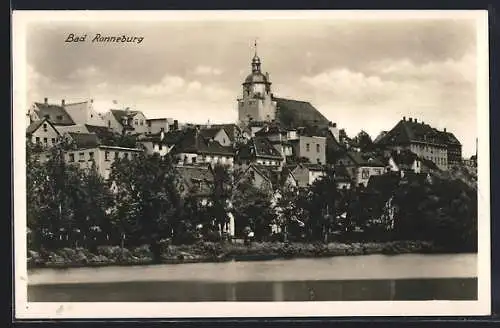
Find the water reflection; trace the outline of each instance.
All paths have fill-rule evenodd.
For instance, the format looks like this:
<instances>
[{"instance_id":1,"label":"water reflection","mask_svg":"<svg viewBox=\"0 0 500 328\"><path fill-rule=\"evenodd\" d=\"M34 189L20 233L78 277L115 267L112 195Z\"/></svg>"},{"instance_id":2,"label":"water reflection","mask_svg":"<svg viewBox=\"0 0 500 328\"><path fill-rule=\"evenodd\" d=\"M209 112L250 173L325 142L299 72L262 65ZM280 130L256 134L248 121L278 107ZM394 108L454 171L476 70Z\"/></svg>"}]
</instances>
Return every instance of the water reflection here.
<instances>
[{"instance_id":1,"label":"water reflection","mask_svg":"<svg viewBox=\"0 0 500 328\"><path fill-rule=\"evenodd\" d=\"M396 301L423 300L477 300L477 278L442 278L438 279L338 280L277 281L214 282L210 281L164 281L97 283L60 284L48 285L36 285L28 287L28 298L30 302L118 302L122 301L131 302L163 302L230 301L383 301L392 300Z\"/></svg>"}]
</instances>

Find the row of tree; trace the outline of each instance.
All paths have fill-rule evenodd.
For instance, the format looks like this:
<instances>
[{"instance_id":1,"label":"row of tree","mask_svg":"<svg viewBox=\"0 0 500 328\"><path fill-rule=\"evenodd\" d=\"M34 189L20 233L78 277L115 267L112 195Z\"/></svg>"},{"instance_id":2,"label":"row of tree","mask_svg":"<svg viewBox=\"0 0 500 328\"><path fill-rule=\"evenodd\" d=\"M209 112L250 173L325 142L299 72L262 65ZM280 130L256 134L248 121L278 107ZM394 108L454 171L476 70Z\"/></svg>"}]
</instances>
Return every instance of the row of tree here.
<instances>
[{"instance_id":1,"label":"row of tree","mask_svg":"<svg viewBox=\"0 0 500 328\"><path fill-rule=\"evenodd\" d=\"M29 144L27 148L27 209L30 249L53 249L62 247L83 246L91 249L104 244L128 246L147 244L159 255L159 242L167 238L176 243L191 243L199 239L218 240L229 221L229 212L235 217L236 236L244 237L251 230L257 240L272 238L327 242L336 239L415 239L430 240L457 249L473 250L477 244L477 192L458 181L437 179L431 184L421 183L401 184L388 194L381 190L368 190L361 188L337 190L333 171L328 171L325 177L316 181L309 189L300 189L284 186L273 191L258 188L238 170L230 171L220 165L213 168L213 180L207 181L209 187L203 198L207 202L202 202L198 190L182 191L182 178L169 158L142 155L129 159L122 159L114 161L109 179L105 181L94 168L86 170L64 163L64 149L58 147L52 148L50 159L42 164ZM387 200L391 200L394 215L384 216ZM273 235L274 227L280 232ZM377 221L381 216L387 219Z\"/></svg>"}]
</instances>

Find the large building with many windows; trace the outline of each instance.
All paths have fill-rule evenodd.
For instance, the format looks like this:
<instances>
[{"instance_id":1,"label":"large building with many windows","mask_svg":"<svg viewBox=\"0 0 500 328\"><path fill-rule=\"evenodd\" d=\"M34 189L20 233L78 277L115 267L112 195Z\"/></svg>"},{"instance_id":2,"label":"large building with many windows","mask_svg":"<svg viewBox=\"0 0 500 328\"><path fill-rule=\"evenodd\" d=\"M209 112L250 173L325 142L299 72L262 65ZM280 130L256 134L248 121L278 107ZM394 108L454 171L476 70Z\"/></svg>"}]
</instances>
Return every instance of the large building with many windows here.
<instances>
[{"instance_id":1,"label":"large building with many windows","mask_svg":"<svg viewBox=\"0 0 500 328\"><path fill-rule=\"evenodd\" d=\"M414 118L408 118L404 117L392 129L379 138L375 143L380 147L388 151L406 149L416 154L420 158L434 162L439 169L443 170L447 170L452 166L459 164L462 158L462 145L454 135L445 129L441 131L434 128L424 122L419 122Z\"/></svg>"}]
</instances>

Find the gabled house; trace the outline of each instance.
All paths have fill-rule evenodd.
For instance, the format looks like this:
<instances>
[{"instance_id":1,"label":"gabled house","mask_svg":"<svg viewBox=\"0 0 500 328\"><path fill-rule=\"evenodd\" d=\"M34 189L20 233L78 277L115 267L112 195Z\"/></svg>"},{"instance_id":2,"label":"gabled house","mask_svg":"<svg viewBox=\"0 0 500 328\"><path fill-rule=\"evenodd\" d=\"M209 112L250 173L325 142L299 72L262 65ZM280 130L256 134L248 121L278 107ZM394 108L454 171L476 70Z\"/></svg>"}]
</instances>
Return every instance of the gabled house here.
<instances>
[{"instance_id":1,"label":"gabled house","mask_svg":"<svg viewBox=\"0 0 500 328\"><path fill-rule=\"evenodd\" d=\"M104 119L106 122L107 127L118 133L123 134L146 134L148 131L147 120L145 116L142 112L128 109L122 110L116 109L112 109L105 114Z\"/></svg>"},{"instance_id":2,"label":"gabled house","mask_svg":"<svg viewBox=\"0 0 500 328\"><path fill-rule=\"evenodd\" d=\"M325 175L325 171L324 167L318 164L304 163L300 163L289 167L290 171L291 171L297 182L297 186L303 188L311 186L317 179L319 179Z\"/></svg>"},{"instance_id":3,"label":"gabled house","mask_svg":"<svg viewBox=\"0 0 500 328\"><path fill-rule=\"evenodd\" d=\"M281 168L284 162L282 155L272 144L267 138L263 137L258 137L256 136L247 141L247 143L241 146L241 148L237 150L236 157L236 161L238 166L245 168L252 164Z\"/></svg>"},{"instance_id":4,"label":"gabled house","mask_svg":"<svg viewBox=\"0 0 500 328\"><path fill-rule=\"evenodd\" d=\"M339 158L336 163L336 166L345 166L347 170L353 181L357 186L362 185L366 187L368 183L370 177L376 175L382 175L386 170L386 166L380 158L376 154L352 151L344 152L344 155Z\"/></svg>"},{"instance_id":5,"label":"gabled house","mask_svg":"<svg viewBox=\"0 0 500 328\"><path fill-rule=\"evenodd\" d=\"M256 164L250 164L243 173L243 177L250 179L255 187L263 189L268 191L273 192L282 188L289 188L297 186L297 182L295 177L292 171L287 169L279 170L275 167L268 166Z\"/></svg>"},{"instance_id":6,"label":"gabled house","mask_svg":"<svg viewBox=\"0 0 500 328\"><path fill-rule=\"evenodd\" d=\"M94 126L106 126L106 122L104 119L104 115L94 110L93 103L92 99L87 101L72 103L66 103L63 98L61 104L72 119L76 125L82 125L86 124Z\"/></svg>"},{"instance_id":7,"label":"gabled house","mask_svg":"<svg viewBox=\"0 0 500 328\"><path fill-rule=\"evenodd\" d=\"M223 127L207 127L203 128L200 128L200 133L205 139L219 142L219 144L225 147L229 147L233 144L230 137L226 131Z\"/></svg>"},{"instance_id":8,"label":"gabled house","mask_svg":"<svg viewBox=\"0 0 500 328\"><path fill-rule=\"evenodd\" d=\"M43 103L35 102L29 110L28 113L30 123L41 120L45 118L51 122L55 126L62 126L75 125L75 123L64 107L64 103L58 104L48 104L48 98L45 98Z\"/></svg>"},{"instance_id":9,"label":"gabled house","mask_svg":"<svg viewBox=\"0 0 500 328\"><path fill-rule=\"evenodd\" d=\"M209 163L213 165L218 164L232 166L234 162L234 151L232 146L223 146L217 141L211 138L207 138L202 135L199 128L187 128L181 134L174 137L176 142L169 152L176 158L179 164L198 164Z\"/></svg>"},{"instance_id":10,"label":"gabled house","mask_svg":"<svg viewBox=\"0 0 500 328\"><path fill-rule=\"evenodd\" d=\"M414 153L406 149L401 150L396 150L392 151L387 161L390 171L397 172L409 172L420 173L422 166L422 162L420 158Z\"/></svg>"},{"instance_id":11,"label":"gabled house","mask_svg":"<svg viewBox=\"0 0 500 328\"><path fill-rule=\"evenodd\" d=\"M43 118L43 119L32 122L28 127L26 131L26 136L29 141L35 144L45 147L50 147L56 145L60 140L61 134L53 124L47 118Z\"/></svg>"},{"instance_id":12,"label":"gabled house","mask_svg":"<svg viewBox=\"0 0 500 328\"><path fill-rule=\"evenodd\" d=\"M180 178L180 187L179 185L181 195L185 196L189 194L199 198L203 202L206 203L207 198L210 194L211 190L211 186L214 181L214 176L210 166L208 165L199 165L195 166L185 165L180 166L176 166L176 171Z\"/></svg>"},{"instance_id":13,"label":"gabled house","mask_svg":"<svg viewBox=\"0 0 500 328\"><path fill-rule=\"evenodd\" d=\"M220 128L224 129L225 132L229 138L231 144L234 144L241 141L244 138L243 133L239 126L233 123L229 123L227 124L208 124L204 127L209 128Z\"/></svg>"}]
</instances>

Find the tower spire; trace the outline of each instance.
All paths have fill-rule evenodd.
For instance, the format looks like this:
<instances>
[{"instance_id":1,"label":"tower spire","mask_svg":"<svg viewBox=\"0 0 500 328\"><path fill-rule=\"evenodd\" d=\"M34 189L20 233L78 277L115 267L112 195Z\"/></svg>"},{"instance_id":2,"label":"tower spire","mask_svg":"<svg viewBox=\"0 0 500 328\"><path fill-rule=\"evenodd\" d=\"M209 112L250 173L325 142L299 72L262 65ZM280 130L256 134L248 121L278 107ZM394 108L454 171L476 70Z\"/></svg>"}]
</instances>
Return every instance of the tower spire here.
<instances>
[{"instance_id":1,"label":"tower spire","mask_svg":"<svg viewBox=\"0 0 500 328\"><path fill-rule=\"evenodd\" d=\"M257 56L257 39L255 39L254 42L254 46L255 56Z\"/></svg>"}]
</instances>

